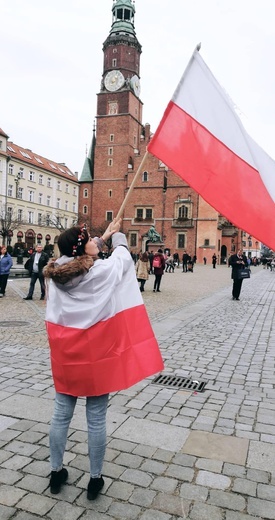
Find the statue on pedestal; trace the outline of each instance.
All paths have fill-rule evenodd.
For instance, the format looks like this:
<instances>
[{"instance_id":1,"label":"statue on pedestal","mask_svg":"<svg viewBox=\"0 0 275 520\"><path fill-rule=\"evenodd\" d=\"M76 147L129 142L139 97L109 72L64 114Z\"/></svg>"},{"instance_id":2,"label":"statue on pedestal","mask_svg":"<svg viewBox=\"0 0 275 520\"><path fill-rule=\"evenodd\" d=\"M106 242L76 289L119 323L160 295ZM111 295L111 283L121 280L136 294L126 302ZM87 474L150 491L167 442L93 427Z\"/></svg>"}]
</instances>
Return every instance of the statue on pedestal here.
<instances>
[{"instance_id":1,"label":"statue on pedestal","mask_svg":"<svg viewBox=\"0 0 275 520\"><path fill-rule=\"evenodd\" d=\"M148 240L153 243L156 242L161 242L162 244L162 240L161 236L156 230L154 225L152 225L148 231L147 234Z\"/></svg>"}]
</instances>

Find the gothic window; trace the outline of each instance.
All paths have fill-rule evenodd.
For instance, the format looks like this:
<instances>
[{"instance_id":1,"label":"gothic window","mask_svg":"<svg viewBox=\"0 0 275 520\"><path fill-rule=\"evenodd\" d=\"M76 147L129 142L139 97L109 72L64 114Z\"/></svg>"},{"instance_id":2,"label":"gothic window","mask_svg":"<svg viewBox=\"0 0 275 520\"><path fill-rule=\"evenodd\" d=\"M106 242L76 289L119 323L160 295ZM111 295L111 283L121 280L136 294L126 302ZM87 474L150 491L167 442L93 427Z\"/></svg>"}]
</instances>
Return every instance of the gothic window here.
<instances>
[{"instance_id":1,"label":"gothic window","mask_svg":"<svg viewBox=\"0 0 275 520\"><path fill-rule=\"evenodd\" d=\"M108 166L113 166L113 159L108 159Z\"/></svg>"},{"instance_id":2,"label":"gothic window","mask_svg":"<svg viewBox=\"0 0 275 520\"><path fill-rule=\"evenodd\" d=\"M83 191L83 196L84 198L88 198L88 190L86 187Z\"/></svg>"},{"instance_id":3,"label":"gothic window","mask_svg":"<svg viewBox=\"0 0 275 520\"><path fill-rule=\"evenodd\" d=\"M137 233L130 233L130 247L137 247Z\"/></svg>"},{"instance_id":4,"label":"gothic window","mask_svg":"<svg viewBox=\"0 0 275 520\"><path fill-rule=\"evenodd\" d=\"M84 205L83 208L83 214L87 214L88 213L88 209L86 205Z\"/></svg>"},{"instance_id":5,"label":"gothic window","mask_svg":"<svg viewBox=\"0 0 275 520\"><path fill-rule=\"evenodd\" d=\"M181 219L187 219L188 217L188 207L184 205L183 205L178 208L178 218Z\"/></svg>"},{"instance_id":6,"label":"gothic window","mask_svg":"<svg viewBox=\"0 0 275 520\"><path fill-rule=\"evenodd\" d=\"M146 171L144 171L142 175L142 181L144 182L148 182L148 172Z\"/></svg>"},{"instance_id":7,"label":"gothic window","mask_svg":"<svg viewBox=\"0 0 275 520\"><path fill-rule=\"evenodd\" d=\"M110 199L112 196L112 191L111 188L108 192Z\"/></svg>"},{"instance_id":8,"label":"gothic window","mask_svg":"<svg viewBox=\"0 0 275 520\"><path fill-rule=\"evenodd\" d=\"M114 134L110 134L110 142L114 142Z\"/></svg>"},{"instance_id":9,"label":"gothic window","mask_svg":"<svg viewBox=\"0 0 275 520\"><path fill-rule=\"evenodd\" d=\"M113 147L109 147L108 150L108 155L113 155Z\"/></svg>"}]
</instances>

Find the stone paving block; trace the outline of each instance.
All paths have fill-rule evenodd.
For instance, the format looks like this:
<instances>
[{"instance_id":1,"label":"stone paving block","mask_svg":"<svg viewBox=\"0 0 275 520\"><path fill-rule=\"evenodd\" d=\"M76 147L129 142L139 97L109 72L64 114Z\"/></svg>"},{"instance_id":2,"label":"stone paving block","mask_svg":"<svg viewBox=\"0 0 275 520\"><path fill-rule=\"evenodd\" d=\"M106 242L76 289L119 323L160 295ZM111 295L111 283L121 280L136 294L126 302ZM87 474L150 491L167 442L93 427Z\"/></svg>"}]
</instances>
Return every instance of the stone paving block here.
<instances>
[{"instance_id":1,"label":"stone paving block","mask_svg":"<svg viewBox=\"0 0 275 520\"><path fill-rule=\"evenodd\" d=\"M262 518L248 515L246 514L229 511L226 511L226 513L225 520L263 520Z\"/></svg>"},{"instance_id":2,"label":"stone paving block","mask_svg":"<svg viewBox=\"0 0 275 520\"><path fill-rule=\"evenodd\" d=\"M146 473L139 470L129 469L125 470L120 477L121 480L134 484L138 485L142 487L146 487L150 486L152 479L153 478Z\"/></svg>"},{"instance_id":3,"label":"stone paving block","mask_svg":"<svg viewBox=\"0 0 275 520\"><path fill-rule=\"evenodd\" d=\"M83 513L85 509L74 505L68 504L65 502L60 502L54 506L52 510L48 513L48 517L52 520L78 520Z\"/></svg>"},{"instance_id":4,"label":"stone paving block","mask_svg":"<svg viewBox=\"0 0 275 520\"><path fill-rule=\"evenodd\" d=\"M223 520L223 512L217 507L206 504L199 503L195 503L192 507L190 514L189 512L189 517L182 517L185 518L190 518L190 520Z\"/></svg>"},{"instance_id":5,"label":"stone paving block","mask_svg":"<svg viewBox=\"0 0 275 520\"><path fill-rule=\"evenodd\" d=\"M152 458L158 460L169 463L173 457L173 453L171 451L160 449L158 449L152 454Z\"/></svg>"},{"instance_id":6,"label":"stone paving block","mask_svg":"<svg viewBox=\"0 0 275 520\"><path fill-rule=\"evenodd\" d=\"M234 477L244 477L246 474L246 470L244 466L241 466L234 464L225 463L223 467L223 474Z\"/></svg>"},{"instance_id":7,"label":"stone paving block","mask_svg":"<svg viewBox=\"0 0 275 520\"><path fill-rule=\"evenodd\" d=\"M183 498L176 496L168 494L163 493L159 493L155 498L152 505L152 509L157 509L169 514L178 516L183 518L188 512L190 505L190 501L183 500Z\"/></svg>"},{"instance_id":8,"label":"stone paving block","mask_svg":"<svg viewBox=\"0 0 275 520\"><path fill-rule=\"evenodd\" d=\"M198 486L192 484L186 483L185 483L181 485L180 490L180 495L182 498L201 502L205 502L207 500L208 494L208 490L207 488L200 485Z\"/></svg>"},{"instance_id":9,"label":"stone paving block","mask_svg":"<svg viewBox=\"0 0 275 520\"><path fill-rule=\"evenodd\" d=\"M269 481L270 474L268 472L260 470L248 469L247 472L247 477L248 479L253 481L262 483L267 484Z\"/></svg>"},{"instance_id":10,"label":"stone paving block","mask_svg":"<svg viewBox=\"0 0 275 520\"><path fill-rule=\"evenodd\" d=\"M128 484L124 482L117 481L112 483L108 489L107 494L115 499L128 500L132 494L134 490L134 485Z\"/></svg>"},{"instance_id":11,"label":"stone paving block","mask_svg":"<svg viewBox=\"0 0 275 520\"><path fill-rule=\"evenodd\" d=\"M12 486L8 485L1 485L0 488L0 504L6 506L15 506L18 502L26 493L26 491L18 489Z\"/></svg>"},{"instance_id":12,"label":"stone paving block","mask_svg":"<svg viewBox=\"0 0 275 520\"><path fill-rule=\"evenodd\" d=\"M182 449L182 452L206 458L224 461L234 463L245 464L248 450L248 442L246 439L242 439L231 437L226 437L217 434L197 431L191 431Z\"/></svg>"},{"instance_id":13,"label":"stone paving block","mask_svg":"<svg viewBox=\"0 0 275 520\"><path fill-rule=\"evenodd\" d=\"M210 495L208 501L209 504L217 506L223 508L225 508L237 511L244 511L246 506L246 502L244 498L227 492L216 490L210 490Z\"/></svg>"},{"instance_id":14,"label":"stone paving block","mask_svg":"<svg viewBox=\"0 0 275 520\"><path fill-rule=\"evenodd\" d=\"M266 500L262 500L255 498L250 497L252 498L248 498L247 511L249 514L254 515L262 516L264 519L273 520L275 519L275 513L274 502L271 502Z\"/></svg>"},{"instance_id":15,"label":"stone paving block","mask_svg":"<svg viewBox=\"0 0 275 520\"><path fill-rule=\"evenodd\" d=\"M141 489L137 488L133 492L129 500L129 502L139 506L143 508L146 507L150 507L156 495L157 491L153 491L152 489L148 490Z\"/></svg>"},{"instance_id":16,"label":"stone paving block","mask_svg":"<svg viewBox=\"0 0 275 520\"><path fill-rule=\"evenodd\" d=\"M191 482L193 480L195 472L194 472L193 468L190 468L177 465L173 464L170 464L167 469L166 474L166 476L168 476L176 478L179 480Z\"/></svg>"},{"instance_id":17,"label":"stone paving block","mask_svg":"<svg viewBox=\"0 0 275 520\"><path fill-rule=\"evenodd\" d=\"M173 493L175 490L178 484L178 480L172 478L164 477L156 477L151 484L151 488L156 490L161 491L168 493Z\"/></svg>"},{"instance_id":18,"label":"stone paving block","mask_svg":"<svg viewBox=\"0 0 275 520\"><path fill-rule=\"evenodd\" d=\"M31 456L38 448L38 446L25 442L20 442L16 440L13 440L6 446L7 450L12 452L18 454L26 456Z\"/></svg>"},{"instance_id":19,"label":"stone paving block","mask_svg":"<svg viewBox=\"0 0 275 520\"><path fill-rule=\"evenodd\" d=\"M10 520L13 516L16 511L16 509L15 508L7 507L3 505L0 505L0 516L1 520ZM29 520L31 520L30 518Z\"/></svg>"},{"instance_id":20,"label":"stone paving block","mask_svg":"<svg viewBox=\"0 0 275 520\"><path fill-rule=\"evenodd\" d=\"M147 510L141 515L140 520L172 520L172 519L171 515L166 514L156 510Z\"/></svg>"},{"instance_id":21,"label":"stone paving block","mask_svg":"<svg viewBox=\"0 0 275 520\"><path fill-rule=\"evenodd\" d=\"M17 507L24 510L34 514L37 514L42 516L47 514L53 507L56 503L56 500L43 495L39 495L31 493L28 493L18 502Z\"/></svg>"},{"instance_id":22,"label":"stone paving block","mask_svg":"<svg viewBox=\"0 0 275 520\"><path fill-rule=\"evenodd\" d=\"M165 449L171 449L171 451L179 451L182 447L189 434L189 431L178 427L155 422L153 423L145 419L141 420L130 417L130 418L125 421L113 434L115 438L129 439L133 442Z\"/></svg>"},{"instance_id":23,"label":"stone paving block","mask_svg":"<svg viewBox=\"0 0 275 520\"><path fill-rule=\"evenodd\" d=\"M19 487L23 489L23 490L30 491L34 493L41 494L48 488L49 484L49 479L47 478L40 477L36 475L28 475L22 478L22 475L20 475L20 482L16 485Z\"/></svg>"},{"instance_id":24,"label":"stone paving block","mask_svg":"<svg viewBox=\"0 0 275 520\"><path fill-rule=\"evenodd\" d=\"M172 462L173 464L180 465L188 467L193 467L196 460L197 459L193 456L180 453L178 453L173 457Z\"/></svg>"},{"instance_id":25,"label":"stone paving block","mask_svg":"<svg viewBox=\"0 0 275 520\"><path fill-rule=\"evenodd\" d=\"M220 474L207 471L200 470L197 475L196 478L196 483L200 485L205 487L218 489L225 490L229 488L231 484L231 480L230 478Z\"/></svg>"},{"instance_id":26,"label":"stone paving block","mask_svg":"<svg viewBox=\"0 0 275 520\"><path fill-rule=\"evenodd\" d=\"M169 465L156 461L147 459L140 467L141 471L144 471L151 474L160 475L164 474L168 466Z\"/></svg>"},{"instance_id":27,"label":"stone paving block","mask_svg":"<svg viewBox=\"0 0 275 520\"><path fill-rule=\"evenodd\" d=\"M133 520L137 518L140 513L140 507L127 503L126 505L125 503L113 502L110 507L107 513L114 517L118 520Z\"/></svg>"},{"instance_id":28,"label":"stone paving block","mask_svg":"<svg viewBox=\"0 0 275 520\"><path fill-rule=\"evenodd\" d=\"M195 466L196 468L204 470L211 471L215 473L220 473L222 472L223 462L221 461L208 459L200 458L196 460Z\"/></svg>"},{"instance_id":29,"label":"stone paving block","mask_svg":"<svg viewBox=\"0 0 275 520\"><path fill-rule=\"evenodd\" d=\"M141 465L143 460L141 456L126 453L122 453L115 459L115 463L128 468L139 468Z\"/></svg>"},{"instance_id":30,"label":"stone paving block","mask_svg":"<svg viewBox=\"0 0 275 520\"><path fill-rule=\"evenodd\" d=\"M236 478L233 484L232 491L245 495L254 496L255 498L256 494L256 482L246 479Z\"/></svg>"},{"instance_id":31,"label":"stone paving block","mask_svg":"<svg viewBox=\"0 0 275 520\"><path fill-rule=\"evenodd\" d=\"M267 500L275 502L275 487L274 485L270 485L258 484L257 489L257 496L258 498Z\"/></svg>"},{"instance_id":32,"label":"stone paving block","mask_svg":"<svg viewBox=\"0 0 275 520\"><path fill-rule=\"evenodd\" d=\"M248 454L247 465L248 467L262 470L271 471L275 471L275 445L268 444L263 442L251 441L249 450Z\"/></svg>"},{"instance_id":33,"label":"stone paving block","mask_svg":"<svg viewBox=\"0 0 275 520\"><path fill-rule=\"evenodd\" d=\"M24 468L25 466L31 462L32 462L32 458L21 455L13 455L13 456L9 458L9 459L2 463L2 467L9 469L16 470Z\"/></svg>"},{"instance_id":34,"label":"stone paving block","mask_svg":"<svg viewBox=\"0 0 275 520\"><path fill-rule=\"evenodd\" d=\"M0 483L9 485L13 485L17 482L22 479L22 474L16 471L12 471L12 470L0 468Z\"/></svg>"}]
</instances>

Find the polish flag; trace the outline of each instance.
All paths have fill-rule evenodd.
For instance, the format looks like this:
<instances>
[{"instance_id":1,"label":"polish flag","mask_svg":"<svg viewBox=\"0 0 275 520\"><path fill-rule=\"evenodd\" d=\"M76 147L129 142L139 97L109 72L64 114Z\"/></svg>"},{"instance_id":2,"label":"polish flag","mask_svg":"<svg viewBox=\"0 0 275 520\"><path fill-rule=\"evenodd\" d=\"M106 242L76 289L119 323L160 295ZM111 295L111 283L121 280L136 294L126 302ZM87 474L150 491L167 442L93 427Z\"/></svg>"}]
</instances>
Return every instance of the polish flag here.
<instances>
[{"instance_id":1,"label":"polish flag","mask_svg":"<svg viewBox=\"0 0 275 520\"><path fill-rule=\"evenodd\" d=\"M126 389L147 377L163 370L164 366L157 342L148 317L138 285L132 259L128 250L122 245L114 250L110 259L98 260L76 287L58 287L51 280L49 284L46 315L46 325L50 347L52 371L56 392L78 396L94 396Z\"/></svg>"},{"instance_id":2,"label":"polish flag","mask_svg":"<svg viewBox=\"0 0 275 520\"><path fill-rule=\"evenodd\" d=\"M201 195L207 202L236 226L250 234L275 251L275 162L247 133L235 110L232 102L217 81L201 57L197 47L153 137L148 146L148 151L157 157Z\"/></svg>"}]
</instances>

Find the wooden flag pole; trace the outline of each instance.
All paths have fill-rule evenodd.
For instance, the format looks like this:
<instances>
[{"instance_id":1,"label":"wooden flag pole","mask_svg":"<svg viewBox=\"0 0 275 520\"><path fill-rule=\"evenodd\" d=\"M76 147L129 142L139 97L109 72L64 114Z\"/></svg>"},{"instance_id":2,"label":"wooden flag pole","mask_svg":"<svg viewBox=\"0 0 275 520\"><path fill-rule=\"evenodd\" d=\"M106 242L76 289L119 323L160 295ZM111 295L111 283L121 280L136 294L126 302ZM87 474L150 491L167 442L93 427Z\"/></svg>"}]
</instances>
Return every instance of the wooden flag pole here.
<instances>
[{"instance_id":1,"label":"wooden flag pole","mask_svg":"<svg viewBox=\"0 0 275 520\"><path fill-rule=\"evenodd\" d=\"M130 186L128 191L120 208L117 214L117 217L115 218L120 218L122 214L127 202L130 195L133 190L134 186L139 174L142 169L145 162L149 153L146 149L146 152L139 166Z\"/></svg>"}]
</instances>

